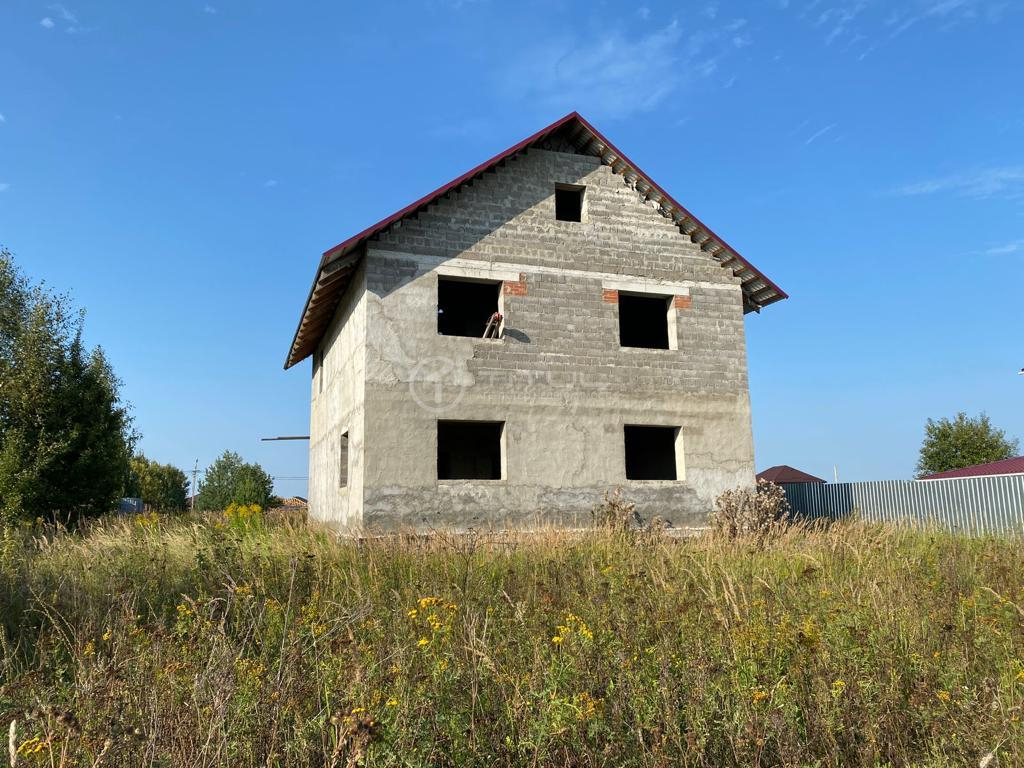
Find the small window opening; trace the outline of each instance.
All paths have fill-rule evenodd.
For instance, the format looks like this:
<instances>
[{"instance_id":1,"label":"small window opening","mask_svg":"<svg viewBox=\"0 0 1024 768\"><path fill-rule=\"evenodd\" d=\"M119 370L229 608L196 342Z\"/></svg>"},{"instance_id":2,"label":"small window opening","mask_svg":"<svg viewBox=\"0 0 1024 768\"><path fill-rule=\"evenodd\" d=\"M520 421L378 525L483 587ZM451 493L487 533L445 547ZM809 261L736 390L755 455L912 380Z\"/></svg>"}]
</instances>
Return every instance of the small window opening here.
<instances>
[{"instance_id":1,"label":"small window opening","mask_svg":"<svg viewBox=\"0 0 1024 768\"><path fill-rule=\"evenodd\" d=\"M324 350L321 348L318 352L315 358L317 363L315 367L315 374L317 375L318 393L322 393L323 389L325 372L324 369Z\"/></svg>"},{"instance_id":2,"label":"small window opening","mask_svg":"<svg viewBox=\"0 0 1024 768\"><path fill-rule=\"evenodd\" d=\"M501 281L473 281L439 277L438 282L438 333L444 335L482 337L492 317L499 312Z\"/></svg>"},{"instance_id":3,"label":"small window opening","mask_svg":"<svg viewBox=\"0 0 1024 768\"><path fill-rule=\"evenodd\" d=\"M624 347L632 347L656 349L669 349L669 320L671 309L671 297L647 295L631 295L620 292L618 301L619 317L620 345Z\"/></svg>"},{"instance_id":4,"label":"small window opening","mask_svg":"<svg viewBox=\"0 0 1024 768\"><path fill-rule=\"evenodd\" d=\"M556 219L561 221L576 222L582 222L583 202L585 187L562 185L557 185L555 191L555 203Z\"/></svg>"},{"instance_id":5,"label":"small window opening","mask_svg":"<svg viewBox=\"0 0 1024 768\"><path fill-rule=\"evenodd\" d=\"M677 469L676 444L679 431L678 427L642 426L626 425L624 429L626 478L630 480L677 480Z\"/></svg>"},{"instance_id":6,"label":"small window opening","mask_svg":"<svg viewBox=\"0 0 1024 768\"><path fill-rule=\"evenodd\" d=\"M342 433L340 439L339 462L339 487L344 488L348 486L349 464L349 434L347 430Z\"/></svg>"},{"instance_id":7,"label":"small window opening","mask_svg":"<svg viewBox=\"0 0 1024 768\"><path fill-rule=\"evenodd\" d=\"M502 435L504 426L502 422L456 421L437 421L438 459L438 479L481 479L496 480L502 478Z\"/></svg>"}]
</instances>

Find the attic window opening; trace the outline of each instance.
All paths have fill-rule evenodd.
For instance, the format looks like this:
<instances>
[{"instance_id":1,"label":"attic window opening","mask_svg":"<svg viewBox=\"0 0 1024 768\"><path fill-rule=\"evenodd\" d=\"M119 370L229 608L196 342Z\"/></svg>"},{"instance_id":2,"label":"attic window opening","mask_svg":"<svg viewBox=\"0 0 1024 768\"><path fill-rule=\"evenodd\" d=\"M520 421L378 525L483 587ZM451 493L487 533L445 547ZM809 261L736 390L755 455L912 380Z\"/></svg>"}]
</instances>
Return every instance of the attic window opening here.
<instances>
[{"instance_id":1,"label":"attic window opening","mask_svg":"<svg viewBox=\"0 0 1024 768\"><path fill-rule=\"evenodd\" d=\"M630 480L680 480L682 475L681 462L680 429L676 427L627 425L624 428L625 460L626 478Z\"/></svg>"},{"instance_id":2,"label":"attic window opening","mask_svg":"<svg viewBox=\"0 0 1024 768\"><path fill-rule=\"evenodd\" d=\"M620 292L618 300L620 343L622 347L657 349L671 349L676 347L670 343L675 334L670 332L674 326L675 317L670 296L643 294L632 294Z\"/></svg>"},{"instance_id":3,"label":"attic window opening","mask_svg":"<svg viewBox=\"0 0 1024 768\"><path fill-rule=\"evenodd\" d=\"M555 211L557 220L571 222L582 222L585 186L558 184L555 189Z\"/></svg>"},{"instance_id":4,"label":"attic window opening","mask_svg":"<svg viewBox=\"0 0 1024 768\"><path fill-rule=\"evenodd\" d=\"M437 476L439 480L464 479L487 480L502 480L502 449L504 422L470 421L437 421Z\"/></svg>"},{"instance_id":5,"label":"attic window opening","mask_svg":"<svg viewBox=\"0 0 1024 768\"><path fill-rule=\"evenodd\" d=\"M438 277L437 331L440 335L482 337L492 317L499 312L501 281L483 281Z\"/></svg>"}]
</instances>

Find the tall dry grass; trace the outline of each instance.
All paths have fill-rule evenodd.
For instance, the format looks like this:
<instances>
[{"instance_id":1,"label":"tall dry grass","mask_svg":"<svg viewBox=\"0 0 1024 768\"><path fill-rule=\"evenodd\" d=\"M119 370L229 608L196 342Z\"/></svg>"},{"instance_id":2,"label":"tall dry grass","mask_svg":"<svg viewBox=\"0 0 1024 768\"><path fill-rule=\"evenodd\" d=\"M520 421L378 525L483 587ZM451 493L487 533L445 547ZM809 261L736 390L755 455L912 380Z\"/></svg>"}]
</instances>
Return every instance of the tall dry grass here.
<instances>
[{"instance_id":1,"label":"tall dry grass","mask_svg":"<svg viewBox=\"0 0 1024 768\"><path fill-rule=\"evenodd\" d=\"M550 532L504 536L401 536L357 542L339 541L312 528L251 517L226 521L105 521L79 534L21 531L8 544L0 572L0 726L9 728L17 765L642 766L903 766L979 765L1024 765L1024 554L1018 542L850 524L814 531L792 530L756 544L711 537L677 540L614 526L581 534Z\"/></svg>"}]
</instances>

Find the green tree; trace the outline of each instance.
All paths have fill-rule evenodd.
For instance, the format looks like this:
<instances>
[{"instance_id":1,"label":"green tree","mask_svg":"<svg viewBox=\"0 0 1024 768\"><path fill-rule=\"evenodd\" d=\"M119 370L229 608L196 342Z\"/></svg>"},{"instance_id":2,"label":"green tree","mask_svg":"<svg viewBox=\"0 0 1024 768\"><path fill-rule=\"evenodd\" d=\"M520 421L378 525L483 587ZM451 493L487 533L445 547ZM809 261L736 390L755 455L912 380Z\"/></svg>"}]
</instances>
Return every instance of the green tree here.
<instances>
[{"instance_id":1,"label":"green tree","mask_svg":"<svg viewBox=\"0 0 1024 768\"><path fill-rule=\"evenodd\" d=\"M157 463L140 454L131 460L131 475L130 494L139 497L147 504L160 511L182 511L185 507L189 485L187 477L183 471L173 465Z\"/></svg>"},{"instance_id":2,"label":"green tree","mask_svg":"<svg viewBox=\"0 0 1024 768\"><path fill-rule=\"evenodd\" d=\"M972 419L961 411L954 419L943 418L937 421L930 419L926 422L924 439L917 466L918 477L979 464L999 461L1015 456L1018 449L1018 441L1007 438L1004 431L993 426L985 413Z\"/></svg>"},{"instance_id":3,"label":"green tree","mask_svg":"<svg viewBox=\"0 0 1024 768\"><path fill-rule=\"evenodd\" d=\"M265 508L269 506L273 498L273 480L257 463L245 463L239 454L226 450L206 471L197 496L197 507L202 511L222 510L232 503L249 505L258 504Z\"/></svg>"},{"instance_id":4,"label":"green tree","mask_svg":"<svg viewBox=\"0 0 1024 768\"><path fill-rule=\"evenodd\" d=\"M74 523L81 517L108 513L125 488L135 436L126 405L120 401L119 382L100 348L86 349L82 339L84 313L74 310L67 296L54 294L42 285L32 285L16 266L9 251L0 248L0 518L43 517Z\"/></svg>"}]
</instances>

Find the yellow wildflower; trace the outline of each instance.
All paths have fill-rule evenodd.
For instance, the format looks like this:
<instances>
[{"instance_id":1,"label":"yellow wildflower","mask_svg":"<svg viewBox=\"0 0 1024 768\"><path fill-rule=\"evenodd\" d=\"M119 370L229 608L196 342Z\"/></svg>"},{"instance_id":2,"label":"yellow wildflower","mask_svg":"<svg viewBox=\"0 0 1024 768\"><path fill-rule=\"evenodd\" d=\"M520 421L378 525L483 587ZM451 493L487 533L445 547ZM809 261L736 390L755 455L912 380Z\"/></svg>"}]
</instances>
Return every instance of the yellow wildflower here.
<instances>
[{"instance_id":1,"label":"yellow wildflower","mask_svg":"<svg viewBox=\"0 0 1024 768\"><path fill-rule=\"evenodd\" d=\"M560 645L563 641L563 637L560 635L556 635L551 638L551 642L556 645Z\"/></svg>"},{"instance_id":2,"label":"yellow wildflower","mask_svg":"<svg viewBox=\"0 0 1024 768\"><path fill-rule=\"evenodd\" d=\"M603 699L595 699L585 692L578 694L575 698L578 709L577 714L577 719L581 721L587 721L593 719L598 713L599 709L603 703Z\"/></svg>"},{"instance_id":3,"label":"yellow wildflower","mask_svg":"<svg viewBox=\"0 0 1024 768\"><path fill-rule=\"evenodd\" d=\"M27 755L34 754L42 749L46 742L45 742L38 737L34 737L25 741L17 747L16 754Z\"/></svg>"},{"instance_id":4,"label":"yellow wildflower","mask_svg":"<svg viewBox=\"0 0 1024 768\"><path fill-rule=\"evenodd\" d=\"M754 688L752 695L752 700L754 704L758 704L765 700L765 699L769 698L769 694L764 689L760 688Z\"/></svg>"},{"instance_id":5,"label":"yellow wildflower","mask_svg":"<svg viewBox=\"0 0 1024 768\"><path fill-rule=\"evenodd\" d=\"M946 690L941 690L936 693L936 697L943 702L949 702L951 699L951 695Z\"/></svg>"},{"instance_id":6,"label":"yellow wildflower","mask_svg":"<svg viewBox=\"0 0 1024 768\"><path fill-rule=\"evenodd\" d=\"M425 637L421 637L418 641L417 644L419 647L423 647L429 644L429 640Z\"/></svg>"},{"instance_id":7,"label":"yellow wildflower","mask_svg":"<svg viewBox=\"0 0 1024 768\"><path fill-rule=\"evenodd\" d=\"M397 707L399 702L394 698L389 698L386 703L387 708L388 707Z\"/></svg>"}]
</instances>

